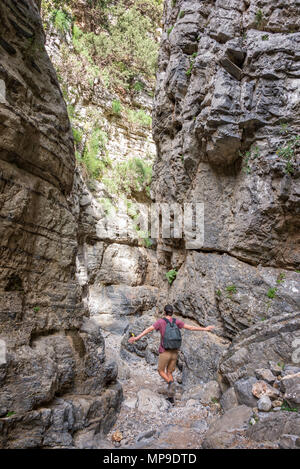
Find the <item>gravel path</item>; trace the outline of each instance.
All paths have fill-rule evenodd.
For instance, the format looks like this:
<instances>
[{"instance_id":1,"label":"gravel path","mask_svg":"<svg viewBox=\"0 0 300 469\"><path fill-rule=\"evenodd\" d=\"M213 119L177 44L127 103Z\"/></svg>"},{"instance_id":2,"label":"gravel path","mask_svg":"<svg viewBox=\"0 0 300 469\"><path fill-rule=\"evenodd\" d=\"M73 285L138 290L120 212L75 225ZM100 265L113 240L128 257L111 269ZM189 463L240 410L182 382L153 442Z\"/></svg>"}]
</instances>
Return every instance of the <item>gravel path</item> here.
<instances>
[{"instance_id":1,"label":"gravel path","mask_svg":"<svg viewBox=\"0 0 300 469\"><path fill-rule=\"evenodd\" d=\"M167 386L157 372L157 367L149 365L142 358L136 362L125 363L121 360L119 354L119 337L110 335L107 342L108 346L106 351L109 358L118 360L119 366L119 380L123 386L124 400L117 421L107 436L104 444L107 448L140 449L200 449L204 436L213 420L220 417L222 413L219 403L211 403L207 405L203 405L198 401L192 399L188 400L182 399L182 394L185 390L176 380L180 381L180 374L177 369L174 374L176 385L175 401L174 406L169 402L166 393ZM235 441L231 448L244 449L271 448L272 446L251 441L241 432L237 432Z\"/></svg>"}]
</instances>

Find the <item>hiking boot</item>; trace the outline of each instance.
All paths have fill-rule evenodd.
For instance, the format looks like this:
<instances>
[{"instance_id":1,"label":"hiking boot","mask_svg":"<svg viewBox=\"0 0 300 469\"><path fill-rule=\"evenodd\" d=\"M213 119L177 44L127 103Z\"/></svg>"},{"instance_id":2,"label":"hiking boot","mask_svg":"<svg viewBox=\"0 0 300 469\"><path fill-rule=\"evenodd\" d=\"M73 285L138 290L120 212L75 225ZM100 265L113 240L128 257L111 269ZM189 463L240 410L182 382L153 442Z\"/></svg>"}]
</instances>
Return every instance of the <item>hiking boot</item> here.
<instances>
[{"instance_id":1,"label":"hiking boot","mask_svg":"<svg viewBox=\"0 0 300 469\"><path fill-rule=\"evenodd\" d=\"M169 382L168 385L167 392L169 397L173 397L175 393L175 384L172 380L172 382Z\"/></svg>"},{"instance_id":2,"label":"hiking boot","mask_svg":"<svg viewBox=\"0 0 300 469\"><path fill-rule=\"evenodd\" d=\"M175 400L173 396L169 396L168 398L167 396L167 401L171 403L171 405L175 406L173 405L175 405Z\"/></svg>"}]
</instances>

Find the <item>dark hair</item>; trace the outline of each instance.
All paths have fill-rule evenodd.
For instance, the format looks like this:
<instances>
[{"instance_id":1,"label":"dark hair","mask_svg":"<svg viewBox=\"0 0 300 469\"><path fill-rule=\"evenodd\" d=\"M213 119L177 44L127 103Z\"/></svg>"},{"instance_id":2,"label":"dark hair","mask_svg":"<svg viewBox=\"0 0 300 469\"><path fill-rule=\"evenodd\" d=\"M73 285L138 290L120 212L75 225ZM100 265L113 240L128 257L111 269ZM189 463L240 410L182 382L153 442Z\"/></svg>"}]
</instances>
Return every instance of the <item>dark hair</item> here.
<instances>
[{"instance_id":1,"label":"dark hair","mask_svg":"<svg viewBox=\"0 0 300 469\"><path fill-rule=\"evenodd\" d=\"M168 315L172 316L173 312L173 308L172 305L169 304L165 306L164 309L165 313Z\"/></svg>"}]
</instances>

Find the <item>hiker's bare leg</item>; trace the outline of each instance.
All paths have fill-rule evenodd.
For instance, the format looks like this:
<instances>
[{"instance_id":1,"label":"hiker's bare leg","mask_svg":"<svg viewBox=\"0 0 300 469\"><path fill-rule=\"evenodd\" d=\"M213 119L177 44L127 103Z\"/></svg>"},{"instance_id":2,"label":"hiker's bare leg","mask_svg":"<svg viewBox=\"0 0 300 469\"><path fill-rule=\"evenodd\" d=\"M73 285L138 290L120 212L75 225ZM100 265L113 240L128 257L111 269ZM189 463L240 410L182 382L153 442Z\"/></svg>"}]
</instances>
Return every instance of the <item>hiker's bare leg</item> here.
<instances>
[{"instance_id":1,"label":"hiker's bare leg","mask_svg":"<svg viewBox=\"0 0 300 469\"><path fill-rule=\"evenodd\" d=\"M169 378L167 373L161 370L158 370L160 376L168 383L169 383L170 379L171 378Z\"/></svg>"},{"instance_id":2,"label":"hiker's bare leg","mask_svg":"<svg viewBox=\"0 0 300 469\"><path fill-rule=\"evenodd\" d=\"M170 382L170 378L168 375L168 371L170 361L172 357L170 351L165 351L159 355L158 368L158 372L161 377L168 383Z\"/></svg>"},{"instance_id":3,"label":"hiker's bare leg","mask_svg":"<svg viewBox=\"0 0 300 469\"><path fill-rule=\"evenodd\" d=\"M169 382L173 382L174 380L172 375L176 368L177 359L178 353L177 351L172 351L171 353L171 357L167 367L166 373L168 377L169 381Z\"/></svg>"}]
</instances>

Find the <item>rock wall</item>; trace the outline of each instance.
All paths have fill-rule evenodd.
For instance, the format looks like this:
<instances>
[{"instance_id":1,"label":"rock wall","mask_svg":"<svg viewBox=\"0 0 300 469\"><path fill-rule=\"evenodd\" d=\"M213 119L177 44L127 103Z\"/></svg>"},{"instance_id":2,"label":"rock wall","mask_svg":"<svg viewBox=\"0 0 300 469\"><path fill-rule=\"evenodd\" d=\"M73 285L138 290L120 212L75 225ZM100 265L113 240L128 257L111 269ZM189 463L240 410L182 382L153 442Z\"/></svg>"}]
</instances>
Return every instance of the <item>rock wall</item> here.
<instances>
[{"instance_id":1,"label":"rock wall","mask_svg":"<svg viewBox=\"0 0 300 469\"><path fill-rule=\"evenodd\" d=\"M87 309L82 303L82 289L75 277L79 230L80 204L72 195L75 166L73 139L66 108L55 72L44 48L44 35L36 1L30 0L19 2L4 0L0 7L0 89L1 93L0 114L1 257L0 284L0 447L6 448L51 447L84 447L85 433L89 433L91 441L109 430L115 420L122 396L121 387L116 380L117 368L115 362L106 362L104 341L99 326L89 318Z\"/></svg>"},{"instance_id":2,"label":"rock wall","mask_svg":"<svg viewBox=\"0 0 300 469\"><path fill-rule=\"evenodd\" d=\"M153 186L155 201L204 202L204 245L199 251L185 250L184 239L179 247L173 243L173 252L167 249L167 242L161 241L162 250L161 263L181 270L169 293L182 312L206 323L213 320L230 336L253 323L284 312L292 312L299 307L298 273L299 263L298 235L299 185L299 83L298 56L299 40L297 11L299 7L294 2L218 1L171 1L165 3L164 20L165 24L160 53L154 113L154 136L158 150ZM267 292L273 288L275 296Z\"/></svg>"},{"instance_id":3,"label":"rock wall","mask_svg":"<svg viewBox=\"0 0 300 469\"><path fill-rule=\"evenodd\" d=\"M200 1L166 0L164 10L164 30L161 44L153 120L153 132L158 151L152 188L155 200L163 202L204 202L204 242L201 249L185 249L185 241L160 239L157 247L160 274L172 269L179 271L172 285L161 292L160 306L168 299L183 317L192 318L202 325L215 324L215 342L221 337L230 340L221 354L215 354L223 390L241 379L253 379L258 368L270 368L272 361L292 365L295 343L300 333L299 310L299 118L300 96L299 53L299 2L263 1L252 0ZM198 371L198 381L210 381L211 373ZM189 356L197 361L196 348ZM239 393L239 404L246 404Z\"/></svg>"}]
</instances>

